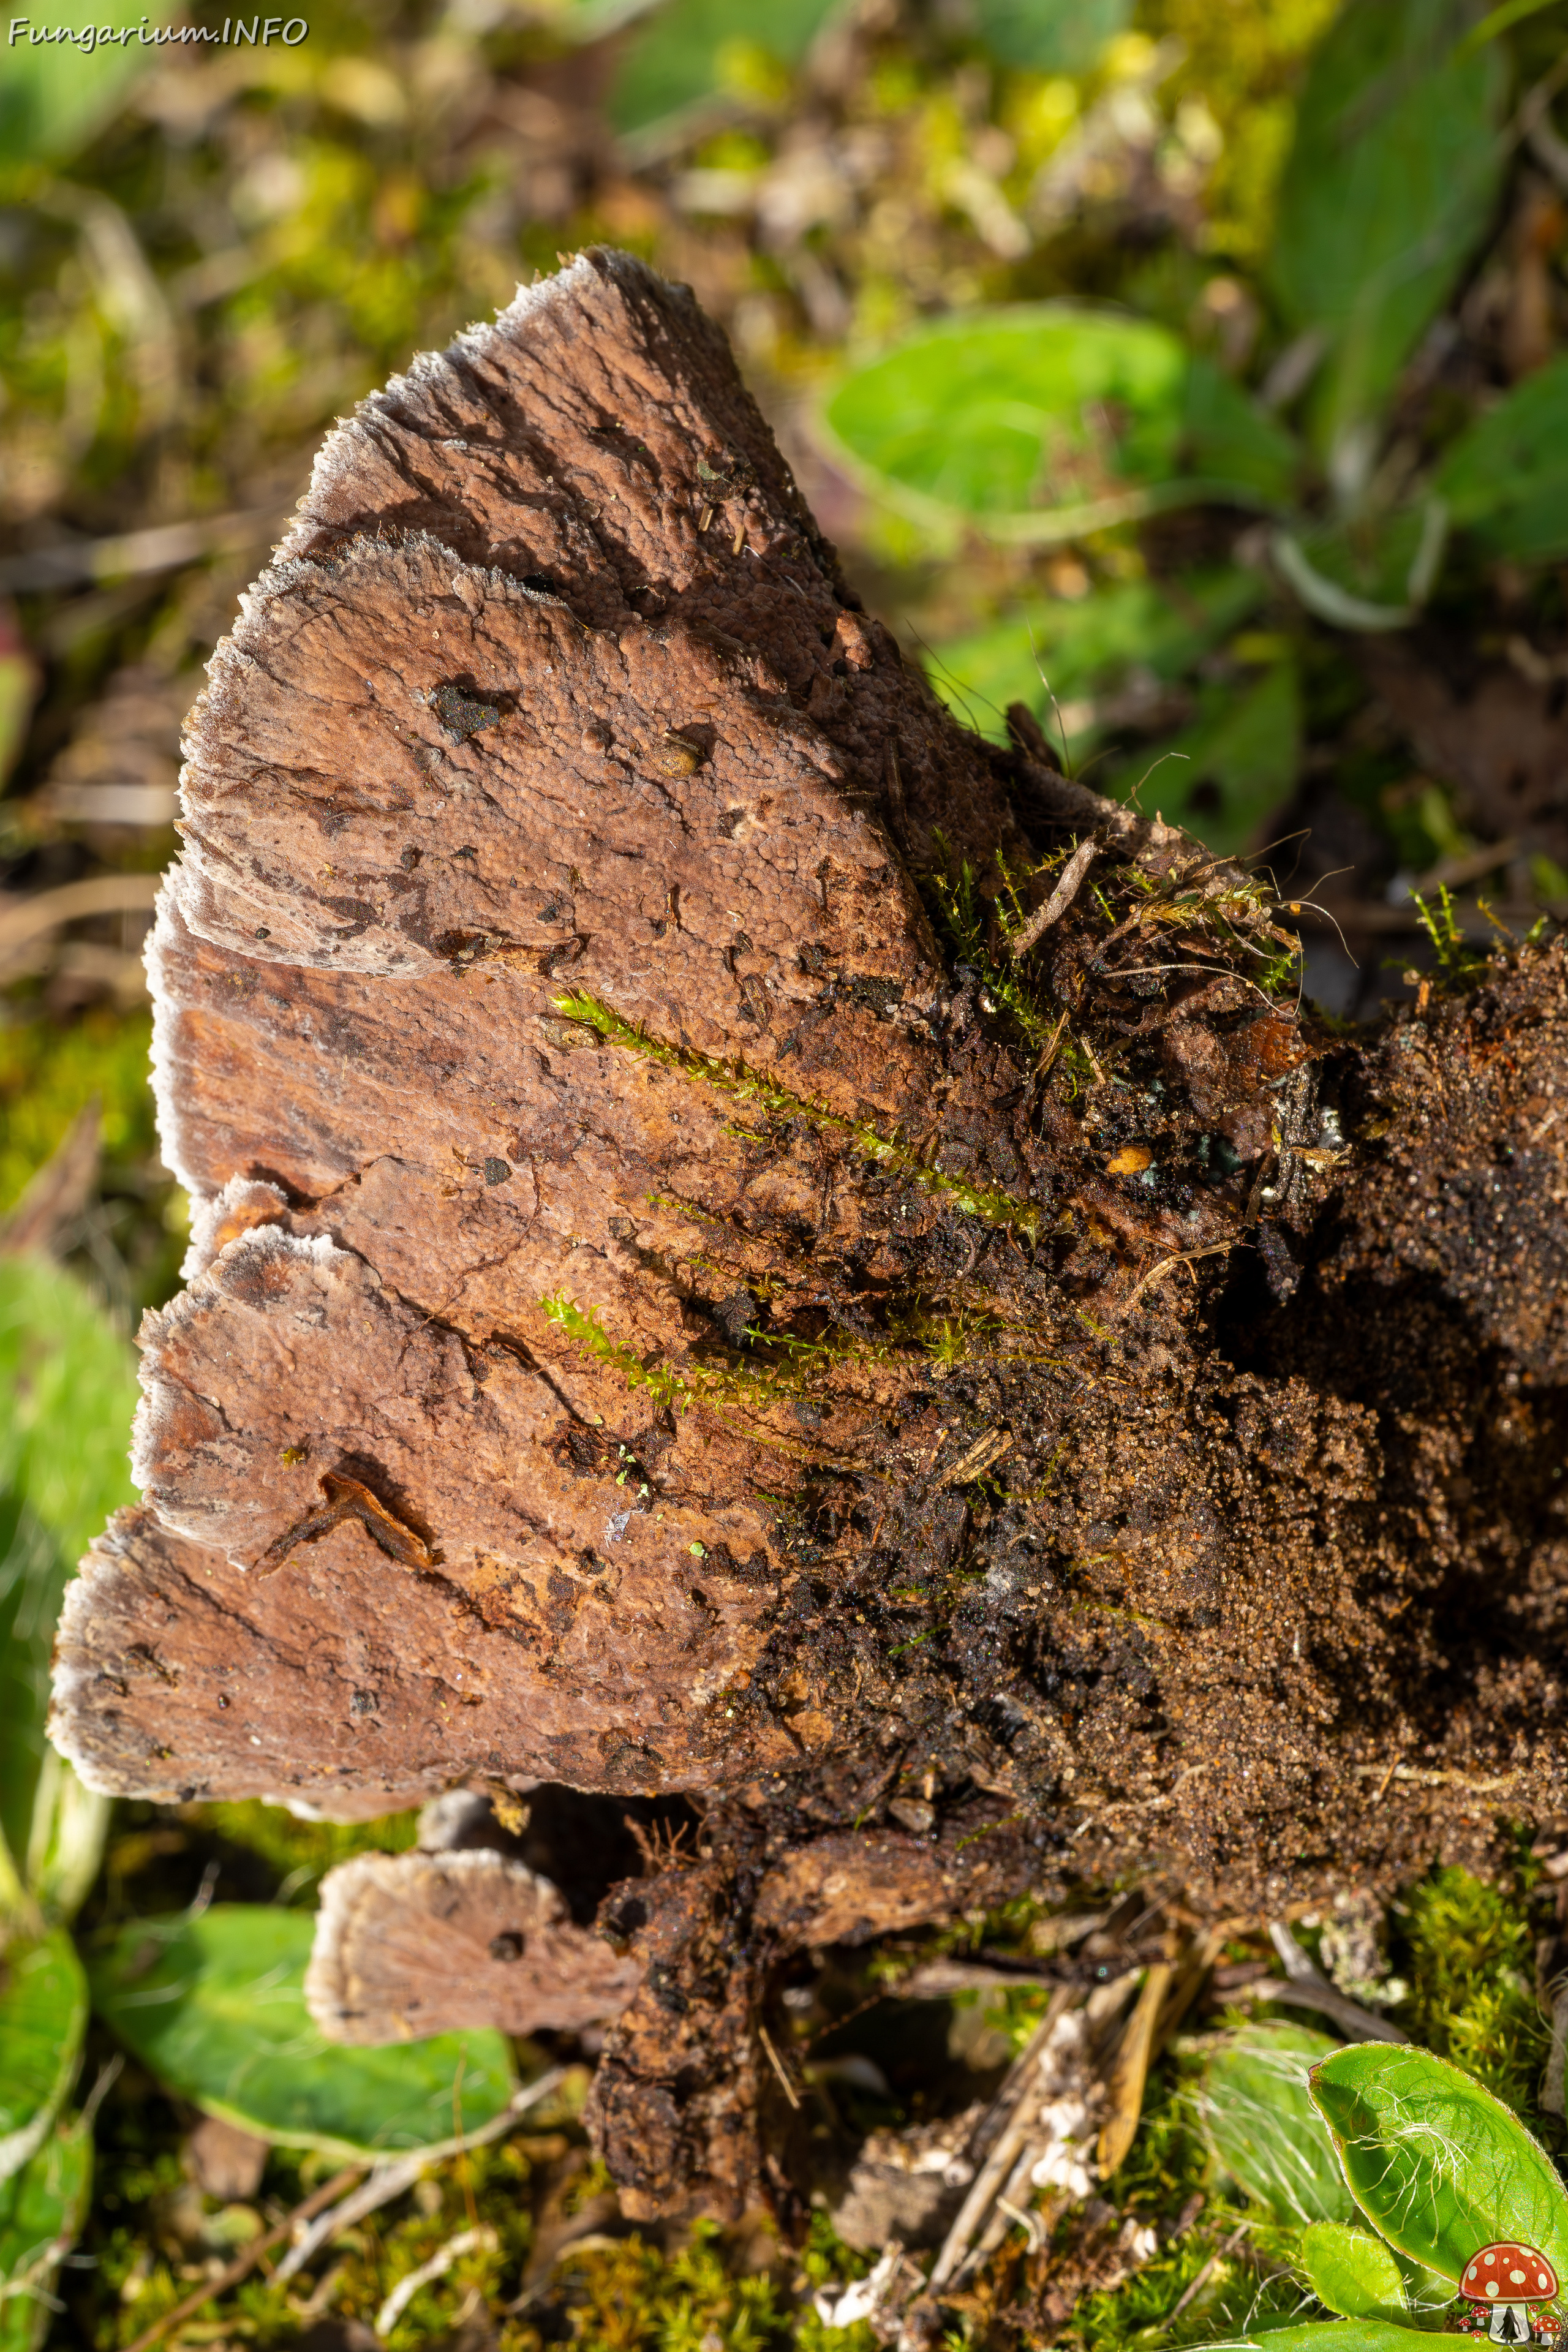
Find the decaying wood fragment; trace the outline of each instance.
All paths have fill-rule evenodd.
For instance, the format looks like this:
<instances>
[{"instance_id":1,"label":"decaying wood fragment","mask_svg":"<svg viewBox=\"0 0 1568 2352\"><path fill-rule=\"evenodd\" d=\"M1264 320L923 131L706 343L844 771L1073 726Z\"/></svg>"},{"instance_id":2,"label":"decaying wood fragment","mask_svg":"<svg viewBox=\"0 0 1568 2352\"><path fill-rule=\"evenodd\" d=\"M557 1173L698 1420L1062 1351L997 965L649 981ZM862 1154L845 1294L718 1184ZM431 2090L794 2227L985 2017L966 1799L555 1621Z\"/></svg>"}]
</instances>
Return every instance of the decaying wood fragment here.
<instances>
[{"instance_id":1,"label":"decaying wood fragment","mask_svg":"<svg viewBox=\"0 0 1568 2352\"><path fill-rule=\"evenodd\" d=\"M147 1321L134 1466L144 1501L103 1534L66 1601L53 1735L94 1789L161 1799L264 1796L352 1820L455 1788L691 1797L700 1843L605 1905L597 1931L637 1979L598 2071L595 2126L637 2212L792 2196L789 2110L757 2033L776 1956L1036 1890L1154 1870L1230 1908L1488 1854L1499 1787L1513 1817L1564 1804L1563 1691L1551 1646L1568 1573L1557 1473L1568 1432L1568 1004L1562 943L1529 946L1359 1040L1302 1008L1290 926L1266 877L1058 774L1032 721L998 747L960 728L845 584L721 340L689 295L622 254L591 252L374 396L327 441L297 520L216 656L188 732L183 842L150 946L163 1148L195 1204L185 1292Z\"/></svg>"}]
</instances>

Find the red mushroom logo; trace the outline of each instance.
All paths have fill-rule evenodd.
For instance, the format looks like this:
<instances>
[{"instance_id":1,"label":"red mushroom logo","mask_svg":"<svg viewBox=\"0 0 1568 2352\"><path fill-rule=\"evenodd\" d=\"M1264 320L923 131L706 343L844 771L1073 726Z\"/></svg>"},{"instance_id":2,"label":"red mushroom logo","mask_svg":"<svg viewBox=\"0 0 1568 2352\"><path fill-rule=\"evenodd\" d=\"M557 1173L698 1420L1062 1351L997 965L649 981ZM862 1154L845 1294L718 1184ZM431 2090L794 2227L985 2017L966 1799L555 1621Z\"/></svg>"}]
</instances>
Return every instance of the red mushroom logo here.
<instances>
[{"instance_id":1,"label":"red mushroom logo","mask_svg":"<svg viewBox=\"0 0 1568 2352\"><path fill-rule=\"evenodd\" d=\"M1460 2284L1460 2294L1476 2307L1472 2322L1479 2331L1484 2320L1484 2331L1495 2343L1523 2344L1530 2340L1534 2308L1550 2303L1558 2295L1557 2277L1551 2263L1538 2251L1523 2244L1502 2242L1484 2247L1468 2262Z\"/></svg>"}]
</instances>

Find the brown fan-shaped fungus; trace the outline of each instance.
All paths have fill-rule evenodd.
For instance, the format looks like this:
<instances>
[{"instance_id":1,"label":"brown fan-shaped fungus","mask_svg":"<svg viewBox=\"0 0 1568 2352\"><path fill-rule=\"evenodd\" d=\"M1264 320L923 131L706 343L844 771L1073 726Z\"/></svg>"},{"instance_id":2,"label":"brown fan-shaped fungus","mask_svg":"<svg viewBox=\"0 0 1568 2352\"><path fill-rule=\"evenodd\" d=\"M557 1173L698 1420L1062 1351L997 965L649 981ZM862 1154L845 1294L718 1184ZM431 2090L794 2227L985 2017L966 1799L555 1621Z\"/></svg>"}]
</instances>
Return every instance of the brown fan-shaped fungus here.
<instances>
[{"instance_id":1,"label":"brown fan-shaped fungus","mask_svg":"<svg viewBox=\"0 0 1568 2352\"><path fill-rule=\"evenodd\" d=\"M1563 1803L1562 1695L1542 1633L1568 1585L1560 1484L1568 1342L1563 955L1556 945L1502 955L1478 985L1355 1042L1318 1028L1278 971L1289 932L1265 881L1056 775L1026 712L998 745L956 724L844 583L721 341L689 294L622 255L592 252L374 396L326 443L296 523L218 652L189 728L183 854L167 880L151 954L163 1145L197 1206L185 1292L147 1322L135 1466L145 1501L105 1532L69 1593L59 1641L53 1736L93 1787L160 1798L263 1795L351 1819L456 1786L690 1792L704 1807L700 1853L605 1903L604 1967L629 1959L595 2094L601 2137L639 2211L698 2188L732 2207L759 2179L757 1998L773 1952L1136 1866L1234 1906L1487 1851L1492 1824Z\"/></svg>"}]
</instances>

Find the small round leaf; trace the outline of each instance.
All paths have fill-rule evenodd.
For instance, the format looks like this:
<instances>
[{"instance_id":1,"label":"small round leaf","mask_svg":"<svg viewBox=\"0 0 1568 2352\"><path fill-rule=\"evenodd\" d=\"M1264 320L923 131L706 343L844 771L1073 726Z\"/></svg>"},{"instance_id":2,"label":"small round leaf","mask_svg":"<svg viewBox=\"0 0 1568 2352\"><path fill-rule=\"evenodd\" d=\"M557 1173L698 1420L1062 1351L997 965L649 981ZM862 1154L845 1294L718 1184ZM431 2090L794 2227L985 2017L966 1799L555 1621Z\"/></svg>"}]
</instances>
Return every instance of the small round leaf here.
<instances>
[{"instance_id":1,"label":"small round leaf","mask_svg":"<svg viewBox=\"0 0 1568 2352\"><path fill-rule=\"evenodd\" d=\"M1333 2221L1314 2223L1303 2231L1299 2245L1299 2262L1311 2291L1327 2308L1345 2318L1397 2319L1405 2314L1405 2298L1402 2274L1394 2256L1382 2241L1366 2231Z\"/></svg>"}]
</instances>

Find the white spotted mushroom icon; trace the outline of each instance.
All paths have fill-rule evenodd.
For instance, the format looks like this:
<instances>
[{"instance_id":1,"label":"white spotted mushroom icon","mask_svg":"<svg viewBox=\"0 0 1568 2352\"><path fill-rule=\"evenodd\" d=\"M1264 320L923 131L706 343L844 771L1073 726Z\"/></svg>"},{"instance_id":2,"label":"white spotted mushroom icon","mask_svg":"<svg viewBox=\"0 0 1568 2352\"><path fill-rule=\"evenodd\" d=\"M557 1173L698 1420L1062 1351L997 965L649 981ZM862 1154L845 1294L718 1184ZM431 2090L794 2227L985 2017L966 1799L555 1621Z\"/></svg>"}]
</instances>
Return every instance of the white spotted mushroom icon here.
<instances>
[{"instance_id":1,"label":"white spotted mushroom icon","mask_svg":"<svg viewBox=\"0 0 1568 2352\"><path fill-rule=\"evenodd\" d=\"M1531 2339L1533 2309L1554 2301L1558 2291L1556 2273L1551 2263L1537 2249L1503 2241L1482 2248L1468 2263L1460 2284L1460 2294L1477 2306L1477 2318L1486 2312L1486 2334L1494 2342L1522 2345Z\"/></svg>"}]
</instances>

